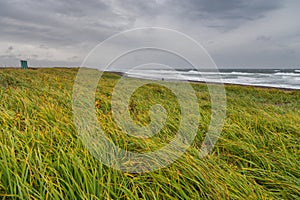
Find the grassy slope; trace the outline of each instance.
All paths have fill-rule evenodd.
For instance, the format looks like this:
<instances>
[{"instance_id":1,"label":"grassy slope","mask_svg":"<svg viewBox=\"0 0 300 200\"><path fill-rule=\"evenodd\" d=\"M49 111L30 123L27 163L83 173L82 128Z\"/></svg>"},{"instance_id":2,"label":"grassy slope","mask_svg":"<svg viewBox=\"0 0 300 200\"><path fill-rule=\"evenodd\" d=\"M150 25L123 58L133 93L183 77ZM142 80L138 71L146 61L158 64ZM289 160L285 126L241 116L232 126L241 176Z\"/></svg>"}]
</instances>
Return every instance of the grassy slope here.
<instances>
[{"instance_id":1,"label":"grassy slope","mask_svg":"<svg viewBox=\"0 0 300 200\"><path fill-rule=\"evenodd\" d=\"M7 199L14 198L63 199L115 199L119 198L130 199L144 198L153 199L197 199L201 198L218 199L300 199L300 92L237 86L226 86L227 96L227 119L221 136L212 154L204 159L199 159L196 155L210 118L210 107L209 96L205 85L197 84L193 86L197 94L202 117L199 127L198 136L187 153L169 167L149 173L134 175L120 172L104 166L89 154L78 137L73 123L71 102L73 81L77 73L77 69L50 69L24 70L8 69L0 71L0 197ZM166 142L166 137L170 138L177 127L176 117L178 113L176 100L172 103L164 101L174 98L168 90L154 85L145 86L137 91L130 105L132 117L139 123L149 123L147 112L147 94L156 97L160 103L165 104L170 115L167 125L159 135L151 140L143 141L125 136L117 127L112 120L109 102L112 88L119 76L107 74L100 84L101 88L98 92L95 103L101 124L114 141L124 148L133 151L143 151L150 150L162 142Z\"/></svg>"}]
</instances>

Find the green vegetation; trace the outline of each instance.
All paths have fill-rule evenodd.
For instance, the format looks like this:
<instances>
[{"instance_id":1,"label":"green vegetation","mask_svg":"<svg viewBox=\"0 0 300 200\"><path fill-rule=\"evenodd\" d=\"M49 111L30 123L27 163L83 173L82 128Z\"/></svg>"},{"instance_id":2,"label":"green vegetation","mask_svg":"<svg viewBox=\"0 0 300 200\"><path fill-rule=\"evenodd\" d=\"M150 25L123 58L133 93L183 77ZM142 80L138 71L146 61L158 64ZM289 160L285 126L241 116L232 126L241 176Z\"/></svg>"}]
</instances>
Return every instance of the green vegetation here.
<instances>
[{"instance_id":1,"label":"green vegetation","mask_svg":"<svg viewBox=\"0 0 300 200\"><path fill-rule=\"evenodd\" d=\"M197 154L210 120L210 101L206 85L200 84L193 85L198 97L201 118L197 137L187 152L170 166L150 173L138 174L123 173L103 165L88 152L77 135L72 116L72 89L77 69L55 69L1 69L0 78L0 198L5 199L141 199L279 199L300 199L300 91L290 91L240 86L226 86L227 100L227 118L220 138L211 154L203 159L198 158ZM139 152L148 151L162 146L171 139L178 128L179 105L174 96L168 89L155 84L143 86L135 92L129 106L132 117L139 124L149 124L149 106L158 102L165 105L168 115L166 125L160 133L151 139L144 140L126 136L117 126L112 119L110 100L112 88L120 76L114 74L106 73L99 86L95 100L99 121L109 137L122 148ZM147 102L147 95L152 97L151 102Z\"/></svg>"}]
</instances>

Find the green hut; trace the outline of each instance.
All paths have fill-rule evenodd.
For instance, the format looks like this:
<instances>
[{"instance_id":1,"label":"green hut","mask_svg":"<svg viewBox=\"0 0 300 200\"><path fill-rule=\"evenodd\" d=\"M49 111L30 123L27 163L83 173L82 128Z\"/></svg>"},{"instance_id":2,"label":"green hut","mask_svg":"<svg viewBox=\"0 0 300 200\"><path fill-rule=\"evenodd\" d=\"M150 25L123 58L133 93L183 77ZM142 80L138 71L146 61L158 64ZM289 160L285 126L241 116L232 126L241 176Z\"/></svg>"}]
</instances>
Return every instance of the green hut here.
<instances>
[{"instance_id":1,"label":"green hut","mask_svg":"<svg viewBox=\"0 0 300 200\"><path fill-rule=\"evenodd\" d=\"M27 69L28 68L28 64L26 60L21 60L21 68L23 69Z\"/></svg>"}]
</instances>

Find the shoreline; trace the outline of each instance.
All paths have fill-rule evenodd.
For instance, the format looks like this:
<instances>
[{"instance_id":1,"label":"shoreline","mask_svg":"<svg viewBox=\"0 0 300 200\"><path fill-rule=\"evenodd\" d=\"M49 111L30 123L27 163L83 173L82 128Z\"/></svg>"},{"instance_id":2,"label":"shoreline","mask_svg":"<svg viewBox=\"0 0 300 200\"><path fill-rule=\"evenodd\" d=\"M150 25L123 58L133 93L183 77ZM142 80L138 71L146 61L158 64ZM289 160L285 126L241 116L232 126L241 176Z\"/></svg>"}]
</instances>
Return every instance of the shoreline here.
<instances>
[{"instance_id":1,"label":"shoreline","mask_svg":"<svg viewBox=\"0 0 300 200\"><path fill-rule=\"evenodd\" d=\"M271 89L287 91L299 91L300 93L300 89L292 88L284 88L268 86L256 85L250 85L234 83L227 83L209 82L202 81L186 80L179 80L165 79L163 80L142 78L138 77L133 77L127 76L127 74L123 72L109 71L105 71L103 72L112 73L118 75L122 77L139 79L144 80L164 81L175 82L186 82L196 84L211 84L229 86L238 86L254 88L267 89Z\"/></svg>"}]
</instances>

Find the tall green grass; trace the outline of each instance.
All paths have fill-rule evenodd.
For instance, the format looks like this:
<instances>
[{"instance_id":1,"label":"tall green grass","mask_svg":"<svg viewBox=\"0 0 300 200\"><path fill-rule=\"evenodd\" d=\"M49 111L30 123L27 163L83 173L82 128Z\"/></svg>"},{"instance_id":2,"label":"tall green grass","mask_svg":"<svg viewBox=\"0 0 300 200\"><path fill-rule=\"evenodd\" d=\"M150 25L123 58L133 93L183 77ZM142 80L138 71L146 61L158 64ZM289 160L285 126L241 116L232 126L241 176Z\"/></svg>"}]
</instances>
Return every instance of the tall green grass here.
<instances>
[{"instance_id":1,"label":"tall green grass","mask_svg":"<svg viewBox=\"0 0 300 200\"><path fill-rule=\"evenodd\" d=\"M193 84L198 98L201 118L197 137L187 152L170 166L149 173L139 174L123 173L103 165L89 153L77 135L72 116L72 89L77 69L60 69L54 68L33 70L1 69L0 74L0 195L1 199L300 199L300 92L239 86L226 86L227 100L227 118L221 135L212 153L204 159L198 158L198 151L210 121L210 105L209 94L204 84ZM128 136L115 124L112 117L110 101L113 87L120 77L114 74L106 73L99 85L95 101L99 122L110 138L121 147L131 151L144 152L159 148L173 138L178 126L179 106L173 94L167 89L155 84L143 86L135 92L129 106L132 118L138 123L146 125L150 121L148 110L149 106L156 103L164 104L168 114L167 124L155 138L143 140ZM149 103L147 96L153 97Z\"/></svg>"}]
</instances>

